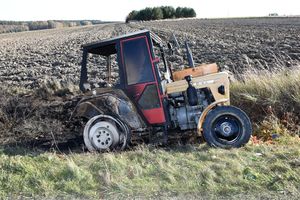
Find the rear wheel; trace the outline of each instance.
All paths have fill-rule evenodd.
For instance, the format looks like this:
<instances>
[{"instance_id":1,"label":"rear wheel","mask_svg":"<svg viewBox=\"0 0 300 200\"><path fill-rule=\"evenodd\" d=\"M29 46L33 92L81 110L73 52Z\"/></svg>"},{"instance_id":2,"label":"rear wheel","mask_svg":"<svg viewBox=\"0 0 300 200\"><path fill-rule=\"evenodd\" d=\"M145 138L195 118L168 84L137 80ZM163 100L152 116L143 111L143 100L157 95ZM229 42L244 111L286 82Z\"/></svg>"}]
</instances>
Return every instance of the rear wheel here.
<instances>
[{"instance_id":1,"label":"rear wheel","mask_svg":"<svg viewBox=\"0 0 300 200\"><path fill-rule=\"evenodd\" d=\"M204 122L203 127L203 136L207 143L211 146L225 148L236 147L240 147L247 143L251 137L252 131L251 123L249 117L241 109L231 106L219 106L209 112Z\"/></svg>"},{"instance_id":2,"label":"rear wheel","mask_svg":"<svg viewBox=\"0 0 300 200\"><path fill-rule=\"evenodd\" d=\"M99 115L90 119L87 123L84 128L83 135L85 145L89 151L102 151L119 150L123 150L127 146L130 139L130 131L127 125L120 120L114 117L107 115Z\"/></svg>"}]
</instances>

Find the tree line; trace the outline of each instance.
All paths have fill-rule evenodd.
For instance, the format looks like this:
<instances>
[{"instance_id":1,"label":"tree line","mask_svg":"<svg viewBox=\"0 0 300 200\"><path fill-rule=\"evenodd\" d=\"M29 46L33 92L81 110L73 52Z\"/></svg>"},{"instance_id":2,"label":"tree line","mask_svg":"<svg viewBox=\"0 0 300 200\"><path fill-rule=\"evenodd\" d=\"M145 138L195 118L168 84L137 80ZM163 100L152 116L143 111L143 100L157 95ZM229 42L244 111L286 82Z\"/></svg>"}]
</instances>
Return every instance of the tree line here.
<instances>
[{"instance_id":1,"label":"tree line","mask_svg":"<svg viewBox=\"0 0 300 200\"><path fill-rule=\"evenodd\" d=\"M134 20L138 20L138 21L142 20L146 21L151 20L168 19L179 18L185 18L196 17L196 13L194 9L193 8L183 7L179 7L175 8L171 6L163 6L159 7L154 7L152 8L148 7L144 9L138 11L134 10L129 13L126 18L126 22L128 22Z\"/></svg>"},{"instance_id":2,"label":"tree line","mask_svg":"<svg viewBox=\"0 0 300 200\"><path fill-rule=\"evenodd\" d=\"M0 21L0 33L16 32L27 31L36 30L49 29L66 27L83 26L88 25L99 24L103 23L102 21L98 20L49 20L47 21L26 21L22 22L18 21Z\"/></svg>"}]
</instances>

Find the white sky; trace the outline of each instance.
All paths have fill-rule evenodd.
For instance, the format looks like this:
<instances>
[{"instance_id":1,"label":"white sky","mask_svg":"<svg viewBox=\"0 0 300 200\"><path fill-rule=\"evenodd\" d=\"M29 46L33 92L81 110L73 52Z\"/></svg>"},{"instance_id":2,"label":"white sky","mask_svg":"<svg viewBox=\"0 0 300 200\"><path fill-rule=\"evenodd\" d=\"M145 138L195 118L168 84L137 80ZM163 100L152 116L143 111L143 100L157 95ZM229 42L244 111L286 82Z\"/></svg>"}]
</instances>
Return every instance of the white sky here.
<instances>
[{"instance_id":1,"label":"white sky","mask_svg":"<svg viewBox=\"0 0 300 200\"><path fill-rule=\"evenodd\" d=\"M195 9L197 13L197 17L205 18L224 17L265 16L273 12L283 15L300 15L300 0L249 0L245 1L241 0L163 0L103 0L22 0L0 0L0 20L38 20L61 19L65 20L80 19L114 20L123 21L128 13L132 10L138 10L149 6L149 7L165 5L170 5L174 7L181 6L191 7Z\"/></svg>"}]
</instances>

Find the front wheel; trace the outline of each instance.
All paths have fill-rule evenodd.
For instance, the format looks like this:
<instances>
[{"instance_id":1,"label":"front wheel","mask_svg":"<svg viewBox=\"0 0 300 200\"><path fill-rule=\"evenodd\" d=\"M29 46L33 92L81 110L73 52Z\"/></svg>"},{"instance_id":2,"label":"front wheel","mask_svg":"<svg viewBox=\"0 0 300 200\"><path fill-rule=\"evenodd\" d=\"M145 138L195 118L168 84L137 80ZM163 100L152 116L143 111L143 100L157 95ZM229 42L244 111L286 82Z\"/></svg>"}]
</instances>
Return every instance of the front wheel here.
<instances>
[{"instance_id":1,"label":"front wheel","mask_svg":"<svg viewBox=\"0 0 300 200\"><path fill-rule=\"evenodd\" d=\"M240 109L236 107L230 106L219 106L209 112L203 124L203 136L206 141L210 146L223 148L240 147L247 143L251 136L252 132L252 128L250 120L246 113Z\"/></svg>"}]
</instances>

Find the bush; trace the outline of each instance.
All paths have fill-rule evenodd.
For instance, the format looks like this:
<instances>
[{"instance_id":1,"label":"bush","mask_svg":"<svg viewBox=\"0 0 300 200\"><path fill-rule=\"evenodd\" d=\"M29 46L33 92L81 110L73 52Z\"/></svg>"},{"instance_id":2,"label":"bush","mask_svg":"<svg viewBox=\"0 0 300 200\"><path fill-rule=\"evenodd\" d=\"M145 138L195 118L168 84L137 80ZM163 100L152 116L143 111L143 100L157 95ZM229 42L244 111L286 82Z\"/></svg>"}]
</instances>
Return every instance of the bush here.
<instances>
[{"instance_id":1,"label":"bush","mask_svg":"<svg viewBox=\"0 0 300 200\"><path fill-rule=\"evenodd\" d=\"M17 32L28 31L29 29L27 25L0 25L0 34L2 33L6 33Z\"/></svg>"},{"instance_id":2,"label":"bush","mask_svg":"<svg viewBox=\"0 0 300 200\"><path fill-rule=\"evenodd\" d=\"M83 26L90 25L92 25L92 22L88 21L82 21L79 23Z\"/></svg>"},{"instance_id":3,"label":"bush","mask_svg":"<svg viewBox=\"0 0 300 200\"><path fill-rule=\"evenodd\" d=\"M134 10L129 13L126 18L126 22L128 22L134 20L146 20L144 21L153 20L166 19L179 18L183 18L196 17L196 13L194 9L193 8L181 7L176 8L176 10L171 6L160 6L162 7L158 7L150 8L148 7L139 11Z\"/></svg>"},{"instance_id":4,"label":"bush","mask_svg":"<svg viewBox=\"0 0 300 200\"><path fill-rule=\"evenodd\" d=\"M162 9L158 7L156 7L152 9L152 17L151 18L155 20L163 19L164 15Z\"/></svg>"},{"instance_id":5,"label":"bush","mask_svg":"<svg viewBox=\"0 0 300 200\"><path fill-rule=\"evenodd\" d=\"M48 29L48 22L46 21L32 21L34 22L30 22L28 23L29 29L30 30L35 30Z\"/></svg>"},{"instance_id":6,"label":"bush","mask_svg":"<svg viewBox=\"0 0 300 200\"><path fill-rule=\"evenodd\" d=\"M131 20L134 20L136 17L138 13L138 11L134 10L132 11L127 15L126 19L126 23L127 23Z\"/></svg>"},{"instance_id":7,"label":"bush","mask_svg":"<svg viewBox=\"0 0 300 200\"><path fill-rule=\"evenodd\" d=\"M49 20L48 23L48 28L51 29L57 28L61 28L65 26L65 24L64 24L61 22L60 22Z\"/></svg>"},{"instance_id":8,"label":"bush","mask_svg":"<svg viewBox=\"0 0 300 200\"><path fill-rule=\"evenodd\" d=\"M163 6L165 7L161 7L161 9L163 13L163 17L164 19L168 19L175 18L175 9L173 7L169 6Z\"/></svg>"},{"instance_id":9,"label":"bush","mask_svg":"<svg viewBox=\"0 0 300 200\"><path fill-rule=\"evenodd\" d=\"M183 18L196 17L196 11L195 13L194 9L185 7L184 8L178 7L175 12L176 19L177 18Z\"/></svg>"}]
</instances>

